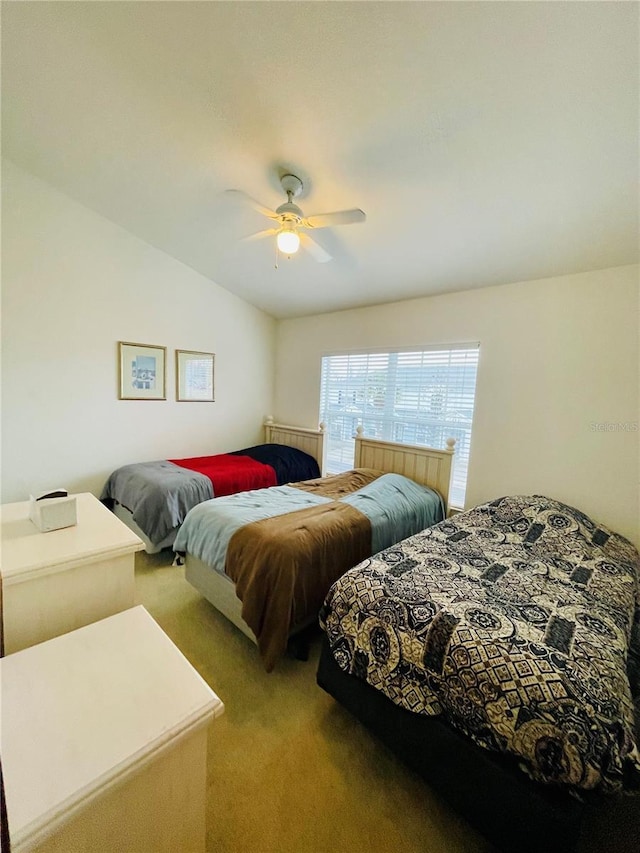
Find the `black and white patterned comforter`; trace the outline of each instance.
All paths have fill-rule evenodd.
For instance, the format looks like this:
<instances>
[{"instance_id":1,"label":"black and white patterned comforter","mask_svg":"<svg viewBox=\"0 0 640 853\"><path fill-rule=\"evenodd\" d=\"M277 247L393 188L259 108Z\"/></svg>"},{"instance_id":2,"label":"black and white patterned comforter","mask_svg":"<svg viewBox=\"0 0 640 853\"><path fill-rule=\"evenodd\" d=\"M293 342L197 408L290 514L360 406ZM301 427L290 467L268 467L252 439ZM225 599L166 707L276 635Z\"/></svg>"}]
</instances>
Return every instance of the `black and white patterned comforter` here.
<instances>
[{"instance_id":1,"label":"black and white patterned comforter","mask_svg":"<svg viewBox=\"0 0 640 853\"><path fill-rule=\"evenodd\" d=\"M631 543L568 506L541 496L511 496L485 504L428 529L380 553L346 573L330 590L320 617L334 656L341 669L367 681L397 704L417 714L445 715L451 724L481 746L516 756L525 772L538 781L583 789L612 792L640 787L640 756L635 738L632 693L637 693L640 611L640 556Z\"/></svg>"}]
</instances>

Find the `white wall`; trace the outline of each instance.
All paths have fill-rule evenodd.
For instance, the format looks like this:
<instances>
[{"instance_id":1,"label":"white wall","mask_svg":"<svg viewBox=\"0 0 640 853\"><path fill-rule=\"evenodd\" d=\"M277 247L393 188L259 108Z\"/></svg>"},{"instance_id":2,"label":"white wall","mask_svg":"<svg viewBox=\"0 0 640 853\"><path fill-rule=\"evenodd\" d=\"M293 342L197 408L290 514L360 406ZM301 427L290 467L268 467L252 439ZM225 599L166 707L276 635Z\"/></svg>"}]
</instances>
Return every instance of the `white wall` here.
<instances>
[{"instance_id":1,"label":"white wall","mask_svg":"<svg viewBox=\"0 0 640 853\"><path fill-rule=\"evenodd\" d=\"M314 424L318 420L321 354L360 349L480 341L480 356L467 497L467 507L508 493L541 493L572 504L640 544L639 465L640 431L595 431L591 424L639 424L639 267L626 267L445 295L279 322L276 364L276 416L286 422Z\"/></svg>"},{"instance_id":2,"label":"white wall","mask_svg":"<svg viewBox=\"0 0 640 853\"><path fill-rule=\"evenodd\" d=\"M29 493L60 486L99 493L109 472L127 462L180 457L237 449L262 440L262 417L272 411L275 339L275 321L199 274L6 161L2 172L2 502L26 499ZM167 401L118 401L117 342L121 340L167 346ZM215 352L215 403L175 403L174 350L178 348Z\"/></svg>"}]
</instances>

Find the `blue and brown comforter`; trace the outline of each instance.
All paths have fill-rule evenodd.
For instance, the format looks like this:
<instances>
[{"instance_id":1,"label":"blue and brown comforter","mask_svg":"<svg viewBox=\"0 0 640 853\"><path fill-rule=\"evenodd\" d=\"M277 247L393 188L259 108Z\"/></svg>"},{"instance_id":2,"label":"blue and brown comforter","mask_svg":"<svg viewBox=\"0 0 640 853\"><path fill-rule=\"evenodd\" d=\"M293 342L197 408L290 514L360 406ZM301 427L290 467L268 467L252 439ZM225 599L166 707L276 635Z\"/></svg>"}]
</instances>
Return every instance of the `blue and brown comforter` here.
<instances>
[{"instance_id":1,"label":"blue and brown comforter","mask_svg":"<svg viewBox=\"0 0 640 853\"><path fill-rule=\"evenodd\" d=\"M640 787L640 757L634 731L633 695L637 695L640 611L640 556L631 543L573 508L539 495L500 498L438 524L362 562L334 583L320 615L336 662L345 671L368 682L398 705L418 714L441 715L481 747L517 756L524 771L538 781L584 790L616 791Z\"/></svg>"},{"instance_id":2,"label":"blue and brown comforter","mask_svg":"<svg viewBox=\"0 0 640 853\"><path fill-rule=\"evenodd\" d=\"M242 616L255 635L265 667L269 672L286 649L288 638L292 630L316 617L331 585L342 573L367 556L443 518L442 499L437 493L402 476L369 469L357 469L343 474L283 486L251 491L204 502L190 511L176 538L173 549L187 553L234 580L237 597L242 601Z\"/></svg>"}]
</instances>

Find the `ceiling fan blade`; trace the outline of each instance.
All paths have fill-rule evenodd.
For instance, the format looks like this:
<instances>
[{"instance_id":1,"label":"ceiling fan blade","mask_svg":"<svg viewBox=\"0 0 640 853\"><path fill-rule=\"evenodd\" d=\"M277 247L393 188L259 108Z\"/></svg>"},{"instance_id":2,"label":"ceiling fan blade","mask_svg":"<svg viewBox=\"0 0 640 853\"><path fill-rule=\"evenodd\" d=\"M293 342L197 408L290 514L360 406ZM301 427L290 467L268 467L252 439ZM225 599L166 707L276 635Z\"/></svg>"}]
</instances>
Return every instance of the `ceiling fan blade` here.
<instances>
[{"instance_id":1,"label":"ceiling fan blade","mask_svg":"<svg viewBox=\"0 0 640 853\"><path fill-rule=\"evenodd\" d=\"M310 216L304 220L304 226L311 228L320 228L364 222L366 219L366 214L360 209L347 210Z\"/></svg>"},{"instance_id":2,"label":"ceiling fan blade","mask_svg":"<svg viewBox=\"0 0 640 853\"><path fill-rule=\"evenodd\" d=\"M265 216L272 219L278 219L277 214L272 210L268 208L241 190L233 189L225 190L226 193L231 194L241 199L248 204L254 209Z\"/></svg>"},{"instance_id":3,"label":"ceiling fan blade","mask_svg":"<svg viewBox=\"0 0 640 853\"><path fill-rule=\"evenodd\" d=\"M325 263L332 260L332 256L327 253L322 247L307 234L303 232L300 233L301 244L318 263Z\"/></svg>"},{"instance_id":4,"label":"ceiling fan blade","mask_svg":"<svg viewBox=\"0 0 640 853\"><path fill-rule=\"evenodd\" d=\"M261 239L270 236L275 235L279 230L275 228L269 228L244 237L239 239L242 242L249 242Z\"/></svg>"}]
</instances>

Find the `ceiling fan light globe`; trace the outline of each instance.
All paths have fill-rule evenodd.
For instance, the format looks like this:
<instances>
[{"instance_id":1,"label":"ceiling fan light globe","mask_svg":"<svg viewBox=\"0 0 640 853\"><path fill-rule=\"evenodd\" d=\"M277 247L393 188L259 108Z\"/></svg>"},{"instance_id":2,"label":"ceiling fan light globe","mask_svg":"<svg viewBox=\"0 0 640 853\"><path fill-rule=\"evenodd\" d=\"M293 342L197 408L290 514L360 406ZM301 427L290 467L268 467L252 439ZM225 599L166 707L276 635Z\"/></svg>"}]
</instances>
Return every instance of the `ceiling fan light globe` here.
<instances>
[{"instance_id":1,"label":"ceiling fan light globe","mask_svg":"<svg viewBox=\"0 0 640 853\"><path fill-rule=\"evenodd\" d=\"M300 239L296 231L287 229L288 230L281 230L277 235L277 244L278 248L283 254L290 255L295 253L298 251L300 243Z\"/></svg>"}]
</instances>

